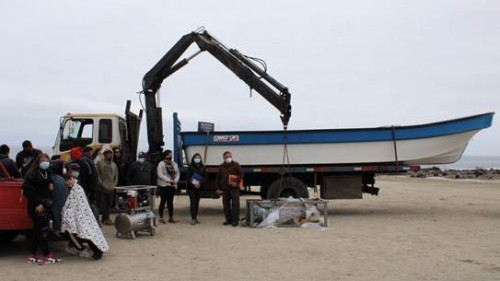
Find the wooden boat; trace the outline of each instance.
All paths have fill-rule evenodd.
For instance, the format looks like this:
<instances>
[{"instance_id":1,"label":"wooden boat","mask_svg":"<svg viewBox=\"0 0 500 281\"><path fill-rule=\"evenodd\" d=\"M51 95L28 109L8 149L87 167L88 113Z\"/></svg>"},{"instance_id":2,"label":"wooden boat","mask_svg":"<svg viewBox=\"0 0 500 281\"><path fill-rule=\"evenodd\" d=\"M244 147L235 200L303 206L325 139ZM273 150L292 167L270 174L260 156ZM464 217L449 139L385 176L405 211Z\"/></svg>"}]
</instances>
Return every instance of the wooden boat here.
<instances>
[{"instance_id":1,"label":"wooden boat","mask_svg":"<svg viewBox=\"0 0 500 281\"><path fill-rule=\"evenodd\" d=\"M477 132L491 126L494 112L434 123L408 126L393 126L370 128L344 129L290 130L286 134L282 131L225 131L205 133L201 132L181 132L176 113L174 116L174 132L177 143L185 152L186 159L190 159L196 153L206 154L205 164L209 166L219 165L222 161L222 155L224 151L231 151L235 160L243 165L282 165L284 155L284 144L287 144L290 165L358 165L373 164L392 165L396 163L404 165L444 164L455 162L459 160L469 141Z\"/></svg>"}]
</instances>

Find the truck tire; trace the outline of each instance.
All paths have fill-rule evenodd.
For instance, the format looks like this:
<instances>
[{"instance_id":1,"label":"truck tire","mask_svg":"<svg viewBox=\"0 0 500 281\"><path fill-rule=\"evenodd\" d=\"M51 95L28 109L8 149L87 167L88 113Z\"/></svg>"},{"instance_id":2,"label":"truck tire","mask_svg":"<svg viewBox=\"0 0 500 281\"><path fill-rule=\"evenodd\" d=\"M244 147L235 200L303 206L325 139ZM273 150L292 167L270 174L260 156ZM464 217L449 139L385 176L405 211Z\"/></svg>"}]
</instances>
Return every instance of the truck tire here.
<instances>
[{"instance_id":1,"label":"truck tire","mask_svg":"<svg viewBox=\"0 0 500 281\"><path fill-rule=\"evenodd\" d=\"M17 237L18 233L19 232L13 231L0 231L0 244L7 244L9 243Z\"/></svg>"},{"instance_id":2,"label":"truck tire","mask_svg":"<svg viewBox=\"0 0 500 281\"><path fill-rule=\"evenodd\" d=\"M281 178L274 181L269 187L267 191L267 199L276 199L282 197L286 198L291 196L295 198L309 198L309 194L307 189L304 183L298 179L293 177L287 177L282 179ZM283 181L281 184L281 179Z\"/></svg>"}]
</instances>

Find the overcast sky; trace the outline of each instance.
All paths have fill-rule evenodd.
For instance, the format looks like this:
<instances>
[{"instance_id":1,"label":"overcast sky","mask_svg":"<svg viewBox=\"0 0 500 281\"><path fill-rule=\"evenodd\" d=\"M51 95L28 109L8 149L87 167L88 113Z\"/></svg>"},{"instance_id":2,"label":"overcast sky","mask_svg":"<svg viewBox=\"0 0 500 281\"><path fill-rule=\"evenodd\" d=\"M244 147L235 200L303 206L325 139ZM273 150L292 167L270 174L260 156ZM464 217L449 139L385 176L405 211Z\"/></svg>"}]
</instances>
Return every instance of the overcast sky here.
<instances>
[{"instance_id":1,"label":"overcast sky","mask_svg":"<svg viewBox=\"0 0 500 281\"><path fill-rule=\"evenodd\" d=\"M61 116L68 112L77 113L103 112L123 114L126 99L132 100L135 112L140 108L137 92L141 90L142 77L183 35L203 26L227 46L248 55L264 59L272 76L290 89L293 109L289 129L372 127L392 125L412 125L456 118L499 110L500 106L500 2L475 0L429 1L381 0L373 1L171 1L0 1L0 41L1 144L18 145L25 139L31 139L37 147L53 145ZM166 147L172 147L171 116L175 110L179 113L184 130L195 130L198 121L214 122L217 130L281 130L278 111L256 93L251 96L248 87L208 53L202 53L181 70L164 81L161 91ZM465 155L499 155L500 129L495 116L492 127L477 134L467 148ZM142 127L141 147L147 150L145 122ZM186 57L198 50L194 46L186 52Z\"/></svg>"}]
</instances>

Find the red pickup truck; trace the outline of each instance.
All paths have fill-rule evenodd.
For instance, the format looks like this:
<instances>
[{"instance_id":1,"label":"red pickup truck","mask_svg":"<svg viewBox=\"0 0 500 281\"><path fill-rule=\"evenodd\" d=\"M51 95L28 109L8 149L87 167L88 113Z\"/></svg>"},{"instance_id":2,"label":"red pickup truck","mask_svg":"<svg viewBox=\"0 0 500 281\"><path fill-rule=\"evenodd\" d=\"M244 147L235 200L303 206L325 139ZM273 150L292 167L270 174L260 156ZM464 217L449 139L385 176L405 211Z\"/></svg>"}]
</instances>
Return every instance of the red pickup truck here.
<instances>
[{"instance_id":1,"label":"red pickup truck","mask_svg":"<svg viewBox=\"0 0 500 281\"><path fill-rule=\"evenodd\" d=\"M27 198L22 195L22 189L23 179L12 178L3 165L0 162L0 244L9 242L14 239L17 235L29 232L32 228L32 222L27 213Z\"/></svg>"}]
</instances>

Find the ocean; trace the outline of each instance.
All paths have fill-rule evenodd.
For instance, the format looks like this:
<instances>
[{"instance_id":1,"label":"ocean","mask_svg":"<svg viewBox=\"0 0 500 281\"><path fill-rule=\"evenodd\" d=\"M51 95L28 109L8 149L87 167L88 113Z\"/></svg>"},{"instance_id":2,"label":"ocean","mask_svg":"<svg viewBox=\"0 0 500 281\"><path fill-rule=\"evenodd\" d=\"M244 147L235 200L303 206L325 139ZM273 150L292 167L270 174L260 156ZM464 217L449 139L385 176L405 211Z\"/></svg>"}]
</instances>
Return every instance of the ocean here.
<instances>
[{"instance_id":1,"label":"ocean","mask_svg":"<svg viewBox=\"0 0 500 281\"><path fill-rule=\"evenodd\" d=\"M487 169L500 169L500 156L463 156L460 160L454 163L449 164L433 165L423 165L422 168L437 167L443 170L455 169L458 170L474 169L478 168Z\"/></svg>"}]
</instances>

